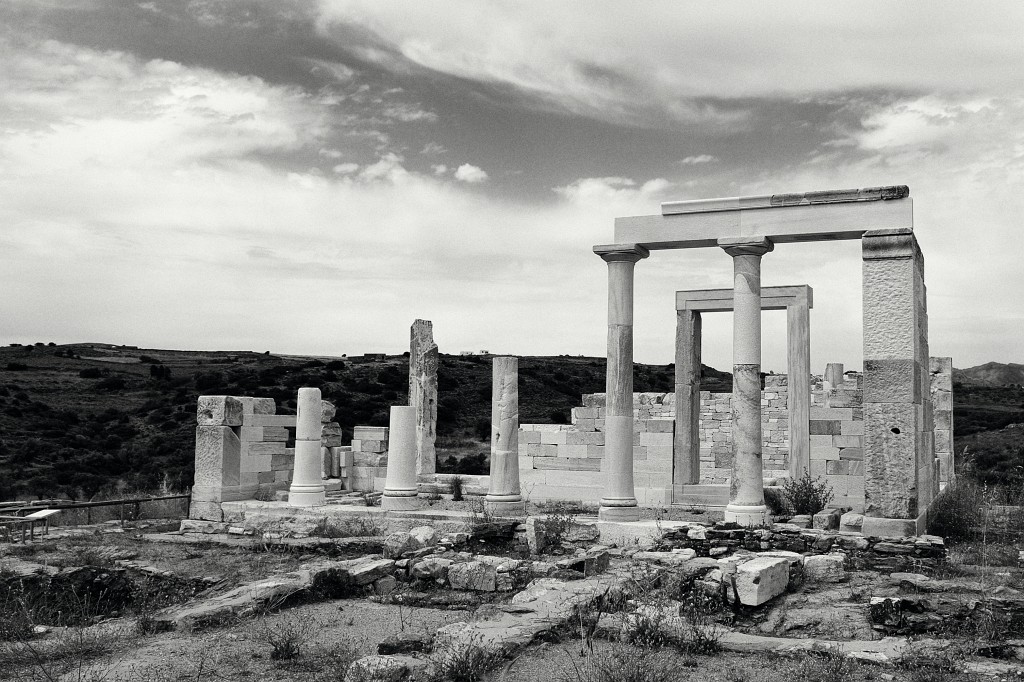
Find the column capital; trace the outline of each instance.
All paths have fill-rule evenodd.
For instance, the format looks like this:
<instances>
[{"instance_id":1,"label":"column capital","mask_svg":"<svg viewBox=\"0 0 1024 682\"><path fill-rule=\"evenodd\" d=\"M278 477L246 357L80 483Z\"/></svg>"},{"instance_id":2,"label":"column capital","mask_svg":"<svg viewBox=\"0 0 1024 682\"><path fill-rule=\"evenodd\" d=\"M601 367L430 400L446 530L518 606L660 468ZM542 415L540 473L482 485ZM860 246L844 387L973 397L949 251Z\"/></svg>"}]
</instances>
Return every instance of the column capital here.
<instances>
[{"instance_id":1,"label":"column capital","mask_svg":"<svg viewBox=\"0 0 1024 682\"><path fill-rule=\"evenodd\" d=\"M601 257L605 262L636 262L651 255L649 251L645 246L637 244L611 244L609 245L597 245L593 247L594 253Z\"/></svg>"},{"instance_id":2,"label":"column capital","mask_svg":"<svg viewBox=\"0 0 1024 682\"><path fill-rule=\"evenodd\" d=\"M913 230L907 228L867 231L862 237L862 255L864 260L877 260L920 257L921 253Z\"/></svg>"},{"instance_id":3,"label":"column capital","mask_svg":"<svg viewBox=\"0 0 1024 682\"><path fill-rule=\"evenodd\" d=\"M725 250L727 254L733 257L750 255L761 256L774 249L774 245L772 241L765 237L757 236L749 237L722 238L717 240L717 245Z\"/></svg>"}]
</instances>

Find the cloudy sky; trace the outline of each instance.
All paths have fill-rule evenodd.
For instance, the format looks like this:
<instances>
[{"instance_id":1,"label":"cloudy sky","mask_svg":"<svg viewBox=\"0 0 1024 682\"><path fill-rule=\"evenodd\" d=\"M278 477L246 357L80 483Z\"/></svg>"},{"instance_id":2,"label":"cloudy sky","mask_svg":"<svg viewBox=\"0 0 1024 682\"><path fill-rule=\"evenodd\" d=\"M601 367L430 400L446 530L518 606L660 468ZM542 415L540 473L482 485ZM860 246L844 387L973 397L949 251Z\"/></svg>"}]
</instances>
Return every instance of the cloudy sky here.
<instances>
[{"instance_id":1,"label":"cloudy sky","mask_svg":"<svg viewBox=\"0 0 1024 682\"><path fill-rule=\"evenodd\" d=\"M1018 339L1024 328L1021 217L1024 207L1024 8L1021 2L587 3L449 1L244 1L6 0L0 8L0 343L102 341L152 347L228 349L335 355L406 349L412 319L432 319L442 352L485 349L518 354L605 354L606 267L590 247L611 241L614 217L657 213L661 201L908 183L915 202L915 229L926 258L932 355L951 355L959 368L991 361L1024 362ZM816 372L831 360L861 367L860 251L858 242L781 246L763 260L763 284L813 286L812 353ZM674 336L673 291L731 285L731 259L715 248L656 254L636 267L636 358L646 362L670 363ZM731 365L731 314L706 317L704 360L725 370ZM764 314L764 367L785 371L784 312Z\"/></svg>"}]
</instances>

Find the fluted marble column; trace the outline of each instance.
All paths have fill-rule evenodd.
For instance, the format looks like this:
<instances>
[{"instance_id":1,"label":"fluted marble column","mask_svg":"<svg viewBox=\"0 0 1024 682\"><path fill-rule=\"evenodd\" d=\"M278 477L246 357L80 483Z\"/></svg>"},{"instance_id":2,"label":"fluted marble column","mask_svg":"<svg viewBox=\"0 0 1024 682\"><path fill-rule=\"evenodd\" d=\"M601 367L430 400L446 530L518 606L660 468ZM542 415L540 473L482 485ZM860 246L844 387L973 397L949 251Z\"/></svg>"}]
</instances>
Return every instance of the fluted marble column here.
<instances>
[{"instance_id":1,"label":"fluted marble column","mask_svg":"<svg viewBox=\"0 0 1024 682\"><path fill-rule=\"evenodd\" d=\"M381 504L382 509L397 511L414 510L419 507L417 495L418 487L416 468L417 464L417 406L391 406L390 411L390 422L386 478Z\"/></svg>"},{"instance_id":2,"label":"fluted marble column","mask_svg":"<svg viewBox=\"0 0 1024 682\"><path fill-rule=\"evenodd\" d=\"M638 521L640 516L634 489L633 462L633 280L635 263L649 255L649 250L639 245L628 244L596 247L594 251L608 263L608 350L606 388L605 455L602 467L605 473L605 493L600 502L599 519L612 521Z\"/></svg>"},{"instance_id":3,"label":"fluted marble column","mask_svg":"<svg viewBox=\"0 0 1024 682\"><path fill-rule=\"evenodd\" d=\"M492 400L490 478L489 491L485 499L485 507L494 516L525 515L525 505L520 490L518 448L519 412L518 389L518 357L495 357L493 361L492 382Z\"/></svg>"},{"instance_id":4,"label":"fluted marble column","mask_svg":"<svg viewBox=\"0 0 1024 682\"><path fill-rule=\"evenodd\" d=\"M289 504L293 506L319 506L325 504L325 490L322 479L321 432L322 427L321 418L322 408L321 391L316 388L303 387L298 390L297 403L296 432L293 475L288 498Z\"/></svg>"},{"instance_id":5,"label":"fluted marble column","mask_svg":"<svg viewBox=\"0 0 1024 682\"><path fill-rule=\"evenodd\" d=\"M760 525L769 520L764 500L763 481L760 371L761 367L761 257L774 248L772 242L762 237L719 239L718 244L734 259L734 310L732 423L733 427L733 462L729 503L725 511L725 520L745 525Z\"/></svg>"}]
</instances>

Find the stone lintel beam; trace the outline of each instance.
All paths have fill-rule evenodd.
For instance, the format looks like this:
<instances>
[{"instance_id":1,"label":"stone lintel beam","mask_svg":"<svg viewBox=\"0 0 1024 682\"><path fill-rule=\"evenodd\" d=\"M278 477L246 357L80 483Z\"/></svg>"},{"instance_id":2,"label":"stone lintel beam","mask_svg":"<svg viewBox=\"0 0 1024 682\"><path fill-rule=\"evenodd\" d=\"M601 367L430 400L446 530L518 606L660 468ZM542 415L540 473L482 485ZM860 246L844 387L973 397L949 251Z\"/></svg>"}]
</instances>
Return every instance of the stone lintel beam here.
<instances>
[{"instance_id":1,"label":"stone lintel beam","mask_svg":"<svg viewBox=\"0 0 1024 682\"><path fill-rule=\"evenodd\" d=\"M732 312L734 304L734 289L703 289L705 290L676 291L676 309L700 312ZM807 285L761 287L761 310L782 310L794 306L803 306L809 309L813 309L813 289Z\"/></svg>"},{"instance_id":2,"label":"stone lintel beam","mask_svg":"<svg viewBox=\"0 0 1024 682\"><path fill-rule=\"evenodd\" d=\"M617 242L636 244L650 250L716 247L720 239L761 235L777 243L786 243L859 239L870 230L913 229L913 205L911 197L881 201L855 201L824 203L784 204L774 207L753 207L721 208L696 212L624 217L615 218L614 238Z\"/></svg>"},{"instance_id":3,"label":"stone lintel beam","mask_svg":"<svg viewBox=\"0 0 1024 682\"><path fill-rule=\"evenodd\" d=\"M815 191L803 193L791 193L667 202L661 204L662 215L669 215L723 211L786 207L791 206L862 202L901 199L909 197L909 187L904 185L868 188Z\"/></svg>"}]
</instances>

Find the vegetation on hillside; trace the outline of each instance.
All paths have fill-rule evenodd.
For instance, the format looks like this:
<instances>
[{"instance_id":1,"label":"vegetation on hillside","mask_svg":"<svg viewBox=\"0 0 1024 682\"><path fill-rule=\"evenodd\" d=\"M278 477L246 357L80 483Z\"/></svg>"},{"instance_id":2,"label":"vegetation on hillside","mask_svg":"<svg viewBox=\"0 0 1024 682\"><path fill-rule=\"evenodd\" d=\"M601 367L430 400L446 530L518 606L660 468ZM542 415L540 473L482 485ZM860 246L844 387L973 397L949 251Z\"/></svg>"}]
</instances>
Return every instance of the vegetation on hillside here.
<instances>
[{"instance_id":1,"label":"vegetation on hillside","mask_svg":"<svg viewBox=\"0 0 1024 682\"><path fill-rule=\"evenodd\" d=\"M116 347L102 344L38 345L0 348L0 484L0 499L35 497L92 498L95 494L165 487L184 489L192 483L196 399L201 393L271 397L277 401L279 413L294 413L297 388L316 386L339 408L336 416L347 439L356 425L388 425L388 406L407 402L408 357L323 359L286 357L250 352L190 352ZM580 404L581 394L604 391L605 359L563 356L522 358L520 362L521 419L525 422L568 422L571 407ZM487 356L441 356L439 367L438 435L440 443L489 439L491 363ZM635 386L638 391L672 391L674 382L673 366L636 365ZM730 376L707 367L707 384L713 390L728 390Z\"/></svg>"}]
</instances>

